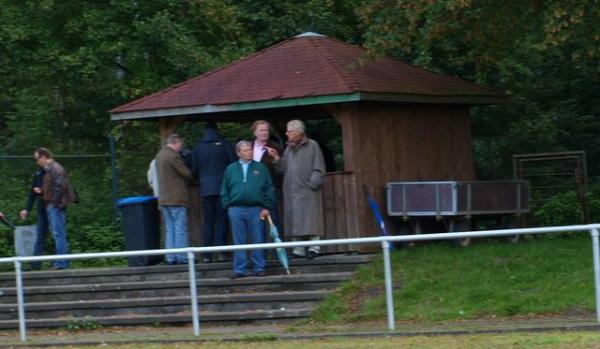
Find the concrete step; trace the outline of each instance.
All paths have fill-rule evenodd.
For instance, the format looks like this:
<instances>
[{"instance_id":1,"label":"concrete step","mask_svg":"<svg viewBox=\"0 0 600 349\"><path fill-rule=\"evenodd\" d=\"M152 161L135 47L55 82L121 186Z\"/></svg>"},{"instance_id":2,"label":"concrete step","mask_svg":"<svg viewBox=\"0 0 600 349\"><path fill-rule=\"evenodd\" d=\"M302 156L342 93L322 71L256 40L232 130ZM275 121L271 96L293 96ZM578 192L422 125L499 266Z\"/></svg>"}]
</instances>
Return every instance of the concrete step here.
<instances>
[{"instance_id":1,"label":"concrete step","mask_svg":"<svg viewBox=\"0 0 600 349\"><path fill-rule=\"evenodd\" d=\"M105 317L70 317L50 319L28 319L27 324L28 328L41 328L66 327L73 324L90 323L105 326L121 326L148 325L192 323L191 313L181 313L177 314L139 315L132 315ZM201 311L199 316L201 324L227 322L245 323L270 321L283 322L295 319L308 317L312 312L313 308L301 308L297 309L258 310L250 311L226 312L213 312ZM11 329L18 328L18 320L0 320L0 329Z\"/></svg>"},{"instance_id":2,"label":"concrete step","mask_svg":"<svg viewBox=\"0 0 600 349\"><path fill-rule=\"evenodd\" d=\"M23 281L25 286L49 286L71 284L70 285L126 282L181 280L188 280L188 266L184 265L172 266L164 265L144 267L134 267L75 269L56 271L35 271L23 273ZM331 272L352 272L361 264L369 262L373 257L372 255L324 255L312 260L304 259L298 259L290 260L290 269L292 273L299 274ZM219 278L228 277L231 272L231 262L226 262L205 264L201 263L196 265L197 278L201 279L208 278ZM0 273L0 289L14 287L15 283L13 272ZM267 266L267 273L271 275L285 274L277 260L269 260Z\"/></svg>"},{"instance_id":3,"label":"concrete step","mask_svg":"<svg viewBox=\"0 0 600 349\"><path fill-rule=\"evenodd\" d=\"M167 323L191 323L191 317L187 265L174 266L158 265L157 266L130 268L126 267L114 268L74 269L59 271L24 272L24 287L28 327L60 327L83 321L100 325L129 325ZM309 316L320 300L335 290L339 283L350 278L358 267L375 259L377 255L324 255L312 260L296 259L290 261L291 275L284 274L278 260L268 260L267 277L250 277L232 280L228 278L231 272L231 263L196 264L197 286L202 321L212 322L223 321L245 322L252 321L282 321ZM13 272L0 273L0 328L17 328L17 311Z\"/></svg>"},{"instance_id":4,"label":"concrete step","mask_svg":"<svg viewBox=\"0 0 600 349\"><path fill-rule=\"evenodd\" d=\"M26 309L26 317L34 319L70 317L78 318L87 316L98 317L104 317L137 314L135 315L172 314L190 311L191 307L189 297L161 297L157 298L143 298L119 300L95 300L45 303L28 303ZM202 295L198 297L199 306L201 310L209 312L233 312L259 310L270 310L301 309L312 308L330 292L319 290L317 291L303 291L271 292L247 294ZM0 320L18 320L17 306L13 305L0 305Z\"/></svg>"},{"instance_id":5,"label":"concrete step","mask_svg":"<svg viewBox=\"0 0 600 349\"><path fill-rule=\"evenodd\" d=\"M151 281L78 285L38 286L26 287L24 295L27 303L33 302L40 303L47 302L117 299L189 296L189 280L178 280L172 281L168 280L163 282ZM300 274L267 276L262 278L250 277L232 280L228 278L197 279L198 294L203 295L215 294L294 291L325 290L333 290L343 281L349 279L353 274L349 272L336 273ZM1 290L0 304L16 304L16 290L11 288Z\"/></svg>"}]
</instances>

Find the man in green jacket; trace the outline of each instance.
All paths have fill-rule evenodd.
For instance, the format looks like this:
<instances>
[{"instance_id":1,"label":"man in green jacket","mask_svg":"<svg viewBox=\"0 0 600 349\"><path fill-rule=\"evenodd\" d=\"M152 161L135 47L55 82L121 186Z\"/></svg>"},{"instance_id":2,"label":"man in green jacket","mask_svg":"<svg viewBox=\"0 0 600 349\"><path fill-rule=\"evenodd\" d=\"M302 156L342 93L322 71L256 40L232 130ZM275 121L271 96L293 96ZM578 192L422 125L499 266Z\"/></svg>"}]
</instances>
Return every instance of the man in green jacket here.
<instances>
[{"instance_id":1,"label":"man in green jacket","mask_svg":"<svg viewBox=\"0 0 600 349\"><path fill-rule=\"evenodd\" d=\"M243 140L236 144L236 152L240 160L231 164L226 168L221 188L221 197L222 205L227 211L232 230L234 244L246 244L249 236L252 243L264 243L264 220L274 208L275 198L275 193L270 173L264 164L253 160L253 149L251 143ZM235 251L233 265L233 279L247 276L246 271L247 262L246 251ZM266 263L263 250L252 250L253 275L260 277L265 276L265 269Z\"/></svg>"}]
</instances>

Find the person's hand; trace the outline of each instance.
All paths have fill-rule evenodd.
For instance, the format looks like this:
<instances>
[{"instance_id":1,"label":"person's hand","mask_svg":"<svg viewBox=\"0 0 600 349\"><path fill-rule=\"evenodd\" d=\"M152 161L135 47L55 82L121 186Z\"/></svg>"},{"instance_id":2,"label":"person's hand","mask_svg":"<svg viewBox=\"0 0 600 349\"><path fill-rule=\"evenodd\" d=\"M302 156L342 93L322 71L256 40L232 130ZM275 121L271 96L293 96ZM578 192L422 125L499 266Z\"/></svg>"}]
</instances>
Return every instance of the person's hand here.
<instances>
[{"instance_id":1,"label":"person's hand","mask_svg":"<svg viewBox=\"0 0 600 349\"><path fill-rule=\"evenodd\" d=\"M274 148L265 146L265 148L267 151L268 155L272 157L275 161L279 161L280 157L278 151Z\"/></svg>"},{"instance_id":2,"label":"person's hand","mask_svg":"<svg viewBox=\"0 0 600 349\"><path fill-rule=\"evenodd\" d=\"M265 220L267 217L268 215L269 217L270 211L267 209L262 209L260 213L261 220Z\"/></svg>"},{"instance_id":3,"label":"person's hand","mask_svg":"<svg viewBox=\"0 0 600 349\"><path fill-rule=\"evenodd\" d=\"M20 210L19 216L20 216L22 220L26 220L28 216L29 212L26 210L22 210L21 212Z\"/></svg>"},{"instance_id":4,"label":"person's hand","mask_svg":"<svg viewBox=\"0 0 600 349\"><path fill-rule=\"evenodd\" d=\"M0 218L4 218L4 215L1 211L0 214Z\"/></svg>"},{"instance_id":5,"label":"person's hand","mask_svg":"<svg viewBox=\"0 0 600 349\"><path fill-rule=\"evenodd\" d=\"M41 194L42 193L42 189L39 187L34 187L33 190L33 192L37 194Z\"/></svg>"}]
</instances>

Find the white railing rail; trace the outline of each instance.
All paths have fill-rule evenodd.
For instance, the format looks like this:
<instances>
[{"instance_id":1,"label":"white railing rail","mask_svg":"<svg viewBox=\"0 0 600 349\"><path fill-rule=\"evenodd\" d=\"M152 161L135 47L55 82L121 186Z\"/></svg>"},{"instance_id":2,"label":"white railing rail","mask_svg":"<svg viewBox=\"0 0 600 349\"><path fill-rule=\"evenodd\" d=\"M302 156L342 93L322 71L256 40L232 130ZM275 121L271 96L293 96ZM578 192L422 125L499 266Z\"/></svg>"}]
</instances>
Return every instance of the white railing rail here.
<instances>
[{"instance_id":1,"label":"white railing rail","mask_svg":"<svg viewBox=\"0 0 600 349\"><path fill-rule=\"evenodd\" d=\"M199 313L197 295L195 264L195 253L226 252L257 249L267 249L335 245L357 245L380 244L383 250L385 281L388 327L391 331L395 329L390 250L390 242L410 242L481 237L490 237L535 234L544 234L566 232L589 232L592 237L593 259L595 283L596 311L597 322L600 322L600 251L599 236L600 224L583 225L495 230L414 235L387 236L309 241L219 246L209 247L193 247L173 249L148 250L57 255L0 258L0 263L13 263L15 268L16 290L18 306L19 326L20 337L21 341L27 341L26 330L25 307L22 272L22 263L26 262L107 258L159 255L185 253L188 258L188 270L193 329L195 336L200 335Z\"/></svg>"}]
</instances>

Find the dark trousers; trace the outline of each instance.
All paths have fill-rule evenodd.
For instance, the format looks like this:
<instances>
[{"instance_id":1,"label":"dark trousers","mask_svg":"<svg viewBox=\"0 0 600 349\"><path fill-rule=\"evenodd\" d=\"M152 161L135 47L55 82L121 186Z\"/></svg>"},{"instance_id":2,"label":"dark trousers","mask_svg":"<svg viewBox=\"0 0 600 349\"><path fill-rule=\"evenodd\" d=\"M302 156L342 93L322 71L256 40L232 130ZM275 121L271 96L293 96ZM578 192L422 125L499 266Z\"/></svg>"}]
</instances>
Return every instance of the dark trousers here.
<instances>
[{"instance_id":1,"label":"dark trousers","mask_svg":"<svg viewBox=\"0 0 600 349\"><path fill-rule=\"evenodd\" d=\"M226 245L227 241L227 219L226 212L223 210L220 196L206 196L202 198L203 200L204 225L203 230L204 242L204 246L219 246ZM212 254L209 253L204 254L204 258L212 259Z\"/></svg>"},{"instance_id":2,"label":"dark trousers","mask_svg":"<svg viewBox=\"0 0 600 349\"><path fill-rule=\"evenodd\" d=\"M49 224L46 210L43 203L38 203L37 217L36 228L36 241L34 247L34 255L37 256L43 255L44 252L45 242L48 231ZM31 262L30 264L33 269L40 269L42 262L37 261L35 262Z\"/></svg>"}]
</instances>

